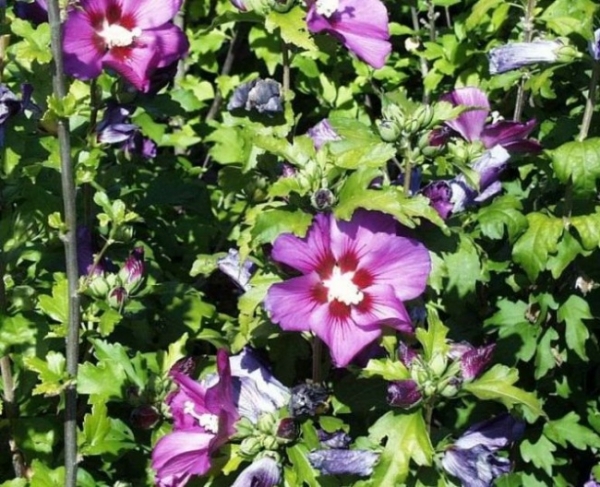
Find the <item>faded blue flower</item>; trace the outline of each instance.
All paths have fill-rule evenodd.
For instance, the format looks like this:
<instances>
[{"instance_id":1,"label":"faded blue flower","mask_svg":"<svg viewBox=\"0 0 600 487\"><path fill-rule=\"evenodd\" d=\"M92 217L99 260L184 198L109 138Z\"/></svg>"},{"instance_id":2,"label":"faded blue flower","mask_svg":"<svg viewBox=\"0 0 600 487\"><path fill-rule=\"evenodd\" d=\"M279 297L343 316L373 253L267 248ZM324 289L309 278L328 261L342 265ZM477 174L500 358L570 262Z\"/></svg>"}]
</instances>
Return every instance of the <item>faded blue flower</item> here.
<instances>
[{"instance_id":1,"label":"faded blue flower","mask_svg":"<svg viewBox=\"0 0 600 487\"><path fill-rule=\"evenodd\" d=\"M379 458L379 454L375 452L367 450L330 449L332 450L316 450L308 454L307 457L312 467L320 471L322 475L338 475L349 474L363 476L368 476L372 474L374 465L376 464Z\"/></svg>"},{"instance_id":2,"label":"faded blue flower","mask_svg":"<svg viewBox=\"0 0 600 487\"><path fill-rule=\"evenodd\" d=\"M413 380L409 379L407 380L401 380L390 382L387 389L387 401L391 406L404 409L408 409L414 406L420 402L422 397L418 384Z\"/></svg>"},{"instance_id":3,"label":"faded blue flower","mask_svg":"<svg viewBox=\"0 0 600 487\"><path fill-rule=\"evenodd\" d=\"M280 484L281 478L281 470L277 462L271 457L266 456L254 461L254 462L249 466L244 469L233 484L232 487L274 487Z\"/></svg>"},{"instance_id":4,"label":"faded blue flower","mask_svg":"<svg viewBox=\"0 0 600 487\"><path fill-rule=\"evenodd\" d=\"M332 449L348 449L352 440L350 436L343 431L337 431L330 433L320 429L316 431L321 445L322 445Z\"/></svg>"},{"instance_id":5,"label":"faded blue flower","mask_svg":"<svg viewBox=\"0 0 600 487\"><path fill-rule=\"evenodd\" d=\"M328 119L323 119L314 126L307 131L307 135L312 139L315 149L318 150L326 143L332 141L337 141L342 139L337 132L333 128L330 123Z\"/></svg>"},{"instance_id":6,"label":"faded blue flower","mask_svg":"<svg viewBox=\"0 0 600 487\"><path fill-rule=\"evenodd\" d=\"M290 415L293 417L306 416L304 415L313 416L324 410L327 406L327 402L329 395L325 387L318 384L301 384L292 388L292 394L289 406Z\"/></svg>"},{"instance_id":7,"label":"faded blue flower","mask_svg":"<svg viewBox=\"0 0 600 487\"><path fill-rule=\"evenodd\" d=\"M156 155L156 146L153 141L143 136L138 126L130 122L130 117L133 111L131 108L111 102L110 102L105 110L103 118L99 123L96 129L98 142L110 144L121 144L120 148L128 154L139 155L148 159L153 159Z\"/></svg>"},{"instance_id":8,"label":"faded blue flower","mask_svg":"<svg viewBox=\"0 0 600 487\"><path fill-rule=\"evenodd\" d=\"M249 259L246 259L243 264L240 261L239 250L231 248L228 252L227 256L217 259L217 267L245 291L248 291L251 287L249 283L252 273L254 265Z\"/></svg>"},{"instance_id":9,"label":"faded blue flower","mask_svg":"<svg viewBox=\"0 0 600 487\"><path fill-rule=\"evenodd\" d=\"M542 62L547 63L557 62L559 56L558 51L563 45L561 42L553 40L537 40L539 41L527 42L511 43L492 49L488 54L490 74L497 74L516 69L529 65Z\"/></svg>"},{"instance_id":10,"label":"faded blue flower","mask_svg":"<svg viewBox=\"0 0 600 487\"><path fill-rule=\"evenodd\" d=\"M594 32L594 36L593 38L589 43L588 47L590 54L593 58L596 61L600 61L600 29L598 29Z\"/></svg>"},{"instance_id":11,"label":"faded blue flower","mask_svg":"<svg viewBox=\"0 0 600 487\"><path fill-rule=\"evenodd\" d=\"M280 83L272 79L261 79L259 78L243 84L235 90L227 106L227 110L244 109L247 111L255 110L268 115L272 115L283 111L281 87Z\"/></svg>"},{"instance_id":12,"label":"faded blue flower","mask_svg":"<svg viewBox=\"0 0 600 487\"><path fill-rule=\"evenodd\" d=\"M446 471L460 480L463 487L490 487L496 478L509 472L511 468L510 460L504 457L500 457L496 452L521 438L525 427L525 423L516 419L509 414L505 413L489 420L475 424L470 428L450 447L446 451L442 460L442 466Z\"/></svg>"}]
</instances>

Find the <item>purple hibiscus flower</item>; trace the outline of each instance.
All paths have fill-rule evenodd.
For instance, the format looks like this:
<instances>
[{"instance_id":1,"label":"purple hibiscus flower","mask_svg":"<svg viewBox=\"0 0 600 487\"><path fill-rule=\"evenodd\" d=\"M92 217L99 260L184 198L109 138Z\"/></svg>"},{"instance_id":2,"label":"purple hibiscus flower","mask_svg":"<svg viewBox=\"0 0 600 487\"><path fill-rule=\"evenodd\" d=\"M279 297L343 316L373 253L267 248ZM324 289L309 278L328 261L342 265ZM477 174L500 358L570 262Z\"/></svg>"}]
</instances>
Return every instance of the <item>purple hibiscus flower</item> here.
<instances>
[{"instance_id":1,"label":"purple hibiscus flower","mask_svg":"<svg viewBox=\"0 0 600 487\"><path fill-rule=\"evenodd\" d=\"M96 129L98 142L112 144L121 144L120 147L128 154L136 154L148 159L153 159L156 155L156 144L151 140L143 136L138 126L129 122L132 111L129 107L124 106L113 103L109 103L104 113L103 119L101 120Z\"/></svg>"},{"instance_id":2,"label":"purple hibiscus flower","mask_svg":"<svg viewBox=\"0 0 600 487\"><path fill-rule=\"evenodd\" d=\"M431 141L433 145L439 145L447 140L451 136L457 133L469 142L481 141L486 149L490 149L497 145L504 147L507 151L530 152L538 152L542 148L537 141L527 138L535 127L536 123L535 118L525 123L503 120L489 124L485 124L490 112L490 105L486 94L477 87L464 87L455 90L441 97L441 101L446 101L455 106L473 107L473 109L462 113L456 119L445 122L449 130L434 131Z\"/></svg>"},{"instance_id":3,"label":"purple hibiscus flower","mask_svg":"<svg viewBox=\"0 0 600 487\"><path fill-rule=\"evenodd\" d=\"M259 362L250 349L245 349L242 353L230 359L224 350L217 351L217 374L210 375L199 382L176 370L170 372L178 387L177 391L168 397L167 402L173 416L174 430L159 440L155 446L152 455L152 465L157 474L157 482L160 487L183 487L193 475L205 475L211 467L211 456L223 446L235 432L235 423L241 418L246 417L252 422L256 421L259 414L269 414L284 406L289 399L289 393L285 387L275 379L270 374ZM255 475L252 469L246 476Z\"/></svg>"},{"instance_id":4,"label":"purple hibiscus flower","mask_svg":"<svg viewBox=\"0 0 600 487\"><path fill-rule=\"evenodd\" d=\"M309 30L314 33L325 32L337 38L351 51L368 64L375 68L383 67L391 49L387 10L381 0L308 0L309 8L306 20Z\"/></svg>"},{"instance_id":5,"label":"purple hibiscus flower","mask_svg":"<svg viewBox=\"0 0 600 487\"><path fill-rule=\"evenodd\" d=\"M442 466L446 471L460 480L463 487L490 487L494 481L498 477L509 472L511 467L509 459L498 455L497 451L520 438L524 432L525 424L506 413L486 421L475 424L464 433L451 447L447 449L442 460Z\"/></svg>"},{"instance_id":6,"label":"purple hibiscus flower","mask_svg":"<svg viewBox=\"0 0 600 487\"><path fill-rule=\"evenodd\" d=\"M19 1L19 0L15 3L14 10L16 16L22 19L31 21L35 26L48 21L47 5L46 0L34 0L33 2Z\"/></svg>"},{"instance_id":7,"label":"purple hibiscus flower","mask_svg":"<svg viewBox=\"0 0 600 487\"><path fill-rule=\"evenodd\" d=\"M315 149L318 150L326 143L332 141L337 141L342 139L337 132L333 128L330 123L328 119L323 119L314 126L307 131L307 135L312 139Z\"/></svg>"},{"instance_id":8,"label":"purple hibiscus flower","mask_svg":"<svg viewBox=\"0 0 600 487\"><path fill-rule=\"evenodd\" d=\"M184 33L176 26L170 22L180 9L182 0L165 0L158 2L151 0L82 0L68 10L68 16L64 26L63 48L65 56L65 71L76 78L87 80L99 76L103 68L110 69L120 74L138 90L145 92L150 89L152 74L159 68L168 66L185 55L189 45Z\"/></svg>"},{"instance_id":9,"label":"purple hibiscus flower","mask_svg":"<svg viewBox=\"0 0 600 487\"><path fill-rule=\"evenodd\" d=\"M547 63L557 62L559 55L559 50L564 46L562 42L553 40L538 40L531 42L523 42L511 43L492 49L488 54L490 74L497 74L516 69L529 65L542 62Z\"/></svg>"},{"instance_id":10,"label":"purple hibiscus flower","mask_svg":"<svg viewBox=\"0 0 600 487\"><path fill-rule=\"evenodd\" d=\"M431 266L428 251L420 242L410 238L397 236L395 219L381 213L360 210L355 213L350 221L337 221L332 215L318 214L304 239L290 234L281 235L274 243L272 254L274 260L300 271L303 275L271 286L266 297L265 306L274 322L289 331L312 331L328 345L334 362L338 367L344 367L366 346L380 337L383 324L404 332L413 332L412 323L403 302L417 297L424 291Z\"/></svg>"}]
</instances>

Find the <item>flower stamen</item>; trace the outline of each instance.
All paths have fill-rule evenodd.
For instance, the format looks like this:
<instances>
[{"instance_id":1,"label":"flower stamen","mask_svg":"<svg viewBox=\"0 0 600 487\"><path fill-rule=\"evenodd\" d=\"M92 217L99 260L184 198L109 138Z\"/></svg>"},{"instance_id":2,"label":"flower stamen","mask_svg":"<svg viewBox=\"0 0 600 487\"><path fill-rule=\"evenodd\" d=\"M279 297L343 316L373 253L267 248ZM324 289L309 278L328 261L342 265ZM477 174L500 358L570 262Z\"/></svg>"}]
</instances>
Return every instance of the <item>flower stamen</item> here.
<instances>
[{"instance_id":1,"label":"flower stamen","mask_svg":"<svg viewBox=\"0 0 600 487\"><path fill-rule=\"evenodd\" d=\"M337 11L339 7L339 0L316 0L316 12L320 15L325 17L329 17Z\"/></svg>"},{"instance_id":2,"label":"flower stamen","mask_svg":"<svg viewBox=\"0 0 600 487\"><path fill-rule=\"evenodd\" d=\"M118 24L108 24L105 22L103 29L99 34L105 41L108 49L112 49L114 47L128 47L132 46L136 38L142 34L142 30L138 27L130 30Z\"/></svg>"},{"instance_id":3,"label":"flower stamen","mask_svg":"<svg viewBox=\"0 0 600 487\"><path fill-rule=\"evenodd\" d=\"M356 284L352 280L355 273L351 272L342 273L339 267L335 266L329 279L324 280L323 284L328 290L328 303L336 300L347 305L357 305L363 300L364 294Z\"/></svg>"},{"instance_id":4,"label":"flower stamen","mask_svg":"<svg viewBox=\"0 0 600 487\"><path fill-rule=\"evenodd\" d=\"M198 424L205 429L208 433L218 434L218 429L219 419L217 415L211 414L198 414L195 410L195 404L191 401L186 401L184 404L184 408L183 412L197 420Z\"/></svg>"}]
</instances>

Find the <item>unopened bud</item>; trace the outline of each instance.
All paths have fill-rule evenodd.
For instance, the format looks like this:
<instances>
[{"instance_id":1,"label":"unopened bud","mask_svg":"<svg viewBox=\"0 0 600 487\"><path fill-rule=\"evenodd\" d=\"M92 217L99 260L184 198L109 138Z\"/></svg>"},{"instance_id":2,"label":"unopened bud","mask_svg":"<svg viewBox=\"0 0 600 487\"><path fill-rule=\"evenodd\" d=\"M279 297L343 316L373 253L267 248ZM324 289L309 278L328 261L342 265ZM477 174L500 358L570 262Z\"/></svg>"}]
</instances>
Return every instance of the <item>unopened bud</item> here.
<instances>
[{"instance_id":1,"label":"unopened bud","mask_svg":"<svg viewBox=\"0 0 600 487\"><path fill-rule=\"evenodd\" d=\"M240 453L244 455L249 457L253 457L260 452L263 448L260 439L253 437L248 437L243 440L240 445Z\"/></svg>"},{"instance_id":2,"label":"unopened bud","mask_svg":"<svg viewBox=\"0 0 600 487\"><path fill-rule=\"evenodd\" d=\"M261 432L267 434L271 434L275 429L276 423L277 421L273 414L265 413L260 416L257 423L257 429Z\"/></svg>"},{"instance_id":3,"label":"unopened bud","mask_svg":"<svg viewBox=\"0 0 600 487\"><path fill-rule=\"evenodd\" d=\"M329 189L324 188L316 191L311 197L311 203L315 209L319 211L323 211L328 209L332 207L336 200L335 196L333 194Z\"/></svg>"},{"instance_id":4,"label":"unopened bud","mask_svg":"<svg viewBox=\"0 0 600 487\"><path fill-rule=\"evenodd\" d=\"M407 409L413 407L421 401L422 395L416 382L412 380L400 380L389 383L387 391L387 402L392 406Z\"/></svg>"},{"instance_id":5,"label":"unopened bud","mask_svg":"<svg viewBox=\"0 0 600 487\"><path fill-rule=\"evenodd\" d=\"M299 427L296 421L292 418L285 418L280 421L278 426L276 435L280 443L285 444L296 439L299 434Z\"/></svg>"},{"instance_id":6,"label":"unopened bud","mask_svg":"<svg viewBox=\"0 0 600 487\"><path fill-rule=\"evenodd\" d=\"M126 290L122 287L117 287L110 291L108 298L108 304L112 307L116 309L121 308L124 302L127 298L127 294Z\"/></svg>"},{"instance_id":7,"label":"unopened bud","mask_svg":"<svg viewBox=\"0 0 600 487\"><path fill-rule=\"evenodd\" d=\"M118 276L127 292L132 293L139 287L143 278L144 270L144 251L143 247L136 247L119 272Z\"/></svg>"},{"instance_id":8,"label":"unopened bud","mask_svg":"<svg viewBox=\"0 0 600 487\"><path fill-rule=\"evenodd\" d=\"M378 125L378 128L381 139L387 142L395 142L401 134L401 130L397 123L393 121L387 120L381 120Z\"/></svg>"}]
</instances>

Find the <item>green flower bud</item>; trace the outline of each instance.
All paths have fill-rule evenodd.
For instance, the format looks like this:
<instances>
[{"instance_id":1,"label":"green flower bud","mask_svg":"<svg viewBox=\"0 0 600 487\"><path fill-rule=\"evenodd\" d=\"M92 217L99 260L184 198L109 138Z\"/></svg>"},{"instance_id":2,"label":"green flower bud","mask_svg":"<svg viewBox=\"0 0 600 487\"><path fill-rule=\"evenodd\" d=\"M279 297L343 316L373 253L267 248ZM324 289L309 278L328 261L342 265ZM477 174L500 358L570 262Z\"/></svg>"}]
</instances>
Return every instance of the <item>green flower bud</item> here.
<instances>
[{"instance_id":1,"label":"green flower bud","mask_svg":"<svg viewBox=\"0 0 600 487\"><path fill-rule=\"evenodd\" d=\"M455 377L453 377L443 386L439 392L443 396L449 398L456 396L460 389L461 384L461 380Z\"/></svg>"},{"instance_id":2,"label":"green flower bud","mask_svg":"<svg viewBox=\"0 0 600 487\"><path fill-rule=\"evenodd\" d=\"M261 451L263 450L261 439L254 437L248 437L243 440L240 445L240 453L245 456L253 457Z\"/></svg>"},{"instance_id":3,"label":"green flower bud","mask_svg":"<svg viewBox=\"0 0 600 487\"><path fill-rule=\"evenodd\" d=\"M241 439L249 437L253 435L255 431L255 427L253 423L246 417L242 417L236 424L236 432L235 437Z\"/></svg>"},{"instance_id":4,"label":"green flower bud","mask_svg":"<svg viewBox=\"0 0 600 487\"><path fill-rule=\"evenodd\" d=\"M431 106L427 105L422 105L416 110L413 116L416 121L418 122L421 129L428 129L433 120L435 111Z\"/></svg>"},{"instance_id":5,"label":"green flower bud","mask_svg":"<svg viewBox=\"0 0 600 487\"><path fill-rule=\"evenodd\" d=\"M261 433L270 434L274 433L276 430L277 420L272 413L268 413L260 416L257 423L257 428Z\"/></svg>"},{"instance_id":6,"label":"green flower bud","mask_svg":"<svg viewBox=\"0 0 600 487\"><path fill-rule=\"evenodd\" d=\"M276 450L279 448L279 444L278 439L272 436L268 436L263 439L262 444L263 448L267 450Z\"/></svg>"},{"instance_id":7,"label":"green flower bud","mask_svg":"<svg viewBox=\"0 0 600 487\"><path fill-rule=\"evenodd\" d=\"M394 104L389 103L382 107L382 119L396 122L399 126L403 125L405 120L405 116L401 108Z\"/></svg>"},{"instance_id":8,"label":"green flower bud","mask_svg":"<svg viewBox=\"0 0 600 487\"><path fill-rule=\"evenodd\" d=\"M275 12L285 13L289 11L294 6L295 0L271 0L271 6L272 10L277 11Z\"/></svg>"},{"instance_id":9,"label":"green flower bud","mask_svg":"<svg viewBox=\"0 0 600 487\"><path fill-rule=\"evenodd\" d=\"M316 210L322 211L326 210L332 207L335 203L336 199L332 192L328 189L324 188L316 191L311 197L311 203Z\"/></svg>"},{"instance_id":10,"label":"green flower bud","mask_svg":"<svg viewBox=\"0 0 600 487\"><path fill-rule=\"evenodd\" d=\"M110 290L110 285L106 279L103 275L95 275L91 280L88 285L86 290L86 294L90 295L96 298L105 298Z\"/></svg>"},{"instance_id":11,"label":"green flower bud","mask_svg":"<svg viewBox=\"0 0 600 487\"><path fill-rule=\"evenodd\" d=\"M401 134L401 129L398 124L392 121L388 120L381 120L378 124L379 133L381 137L385 142L395 142Z\"/></svg>"}]
</instances>

